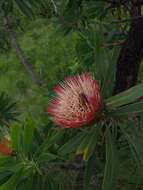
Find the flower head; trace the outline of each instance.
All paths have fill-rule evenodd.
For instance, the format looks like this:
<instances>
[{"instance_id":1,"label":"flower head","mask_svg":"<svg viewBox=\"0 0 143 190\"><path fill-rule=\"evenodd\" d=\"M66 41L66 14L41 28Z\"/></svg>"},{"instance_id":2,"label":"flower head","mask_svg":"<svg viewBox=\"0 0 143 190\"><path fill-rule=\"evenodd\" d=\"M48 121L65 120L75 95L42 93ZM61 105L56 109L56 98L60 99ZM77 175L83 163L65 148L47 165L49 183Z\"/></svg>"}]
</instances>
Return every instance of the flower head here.
<instances>
[{"instance_id":1,"label":"flower head","mask_svg":"<svg viewBox=\"0 0 143 190\"><path fill-rule=\"evenodd\" d=\"M55 88L56 98L51 101L51 104L49 108L48 107L48 111L53 117L53 121L58 125L62 126L66 128L76 128L81 127L87 124L88 124L95 119L95 121L97 117L102 108L102 99L100 93L100 87L98 81L96 81L90 73L86 73L84 74L67 78Z\"/></svg>"}]
</instances>

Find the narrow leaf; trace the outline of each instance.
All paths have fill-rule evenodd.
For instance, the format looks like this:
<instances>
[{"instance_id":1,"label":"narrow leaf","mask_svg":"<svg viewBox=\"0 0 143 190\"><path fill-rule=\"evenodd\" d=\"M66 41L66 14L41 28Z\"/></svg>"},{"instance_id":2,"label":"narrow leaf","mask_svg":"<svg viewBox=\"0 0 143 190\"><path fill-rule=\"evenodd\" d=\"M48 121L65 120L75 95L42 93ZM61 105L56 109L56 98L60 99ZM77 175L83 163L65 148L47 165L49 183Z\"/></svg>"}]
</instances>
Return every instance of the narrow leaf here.
<instances>
[{"instance_id":1,"label":"narrow leaf","mask_svg":"<svg viewBox=\"0 0 143 190\"><path fill-rule=\"evenodd\" d=\"M24 128L24 143L23 141L24 145L24 149L26 154L27 154L31 151L32 147L32 143L34 134L35 124L31 118L30 117L26 123L25 127Z\"/></svg>"},{"instance_id":2,"label":"narrow leaf","mask_svg":"<svg viewBox=\"0 0 143 190\"><path fill-rule=\"evenodd\" d=\"M125 106L123 106L117 109L110 113L113 115L117 116L121 116L131 114L136 114L143 113L143 102L139 102Z\"/></svg>"},{"instance_id":3,"label":"narrow leaf","mask_svg":"<svg viewBox=\"0 0 143 190\"><path fill-rule=\"evenodd\" d=\"M94 171L94 166L96 161L95 156L96 158L96 154L94 152L93 154L89 159L86 164L84 178L84 184L85 190L90 190L90 184L91 178L94 174L95 170Z\"/></svg>"},{"instance_id":4,"label":"narrow leaf","mask_svg":"<svg viewBox=\"0 0 143 190\"><path fill-rule=\"evenodd\" d=\"M60 148L58 152L59 152L59 154L65 155L70 153L76 150L76 149L82 141L84 138L85 134L83 133L81 133L71 139L65 144Z\"/></svg>"},{"instance_id":5,"label":"narrow leaf","mask_svg":"<svg viewBox=\"0 0 143 190\"><path fill-rule=\"evenodd\" d=\"M116 189L117 181L118 177L117 179L118 171L118 164L117 151L111 135L110 129L107 129L106 138L106 161L104 173L104 177L102 186L102 190L114 190Z\"/></svg>"},{"instance_id":6,"label":"narrow leaf","mask_svg":"<svg viewBox=\"0 0 143 190\"><path fill-rule=\"evenodd\" d=\"M77 149L77 154L83 154L83 156L84 160L88 160L95 150L96 144L97 144L98 136L99 132L98 134L98 126L96 127L91 129L85 136L83 140L80 144L78 148Z\"/></svg>"},{"instance_id":7,"label":"narrow leaf","mask_svg":"<svg viewBox=\"0 0 143 190\"><path fill-rule=\"evenodd\" d=\"M127 90L112 97L107 99L106 101L106 105L110 107L118 107L123 105L128 104L136 100L142 96L143 96L143 84L138 84L140 85L137 85Z\"/></svg>"},{"instance_id":8,"label":"narrow leaf","mask_svg":"<svg viewBox=\"0 0 143 190\"><path fill-rule=\"evenodd\" d=\"M11 129L11 134L12 146L15 151L18 152L20 151L21 141L21 126L17 124L18 125L13 126Z\"/></svg>"}]
</instances>

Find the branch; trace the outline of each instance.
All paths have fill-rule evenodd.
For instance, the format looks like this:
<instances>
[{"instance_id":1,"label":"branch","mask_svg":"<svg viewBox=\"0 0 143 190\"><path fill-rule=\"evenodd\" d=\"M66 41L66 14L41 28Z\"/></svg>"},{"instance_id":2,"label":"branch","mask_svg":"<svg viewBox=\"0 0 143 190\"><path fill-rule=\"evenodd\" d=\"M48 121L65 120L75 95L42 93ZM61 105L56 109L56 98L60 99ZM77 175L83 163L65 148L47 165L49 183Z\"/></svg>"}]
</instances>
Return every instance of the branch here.
<instances>
[{"instance_id":1,"label":"branch","mask_svg":"<svg viewBox=\"0 0 143 190\"><path fill-rule=\"evenodd\" d=\"M114 20L110 23L113 24L122 24L123 23L135 21L141 18L142 18L142 16L138 16L133 18L128 19L118 20Z\"/></svg>"},{"instance_id":2,"label":"branch","mask_svg":"<svg viewBox=\"0 0 143 190\"><path fill-rule=\"evenodd\" d=\"M103 46L101 47L107 48L115 46L122 46L120 45L124 44L124 40L120 40L116 42L103 44Z\"/></svg>"},{"instance_id":3,"label":"branch","mask_svg":"<svg viewBox=\"0 0 143 190\"><path fill-rule=\"evenodd\" d=\"M125 4L130 1L126 0L102 0L107 3L112 4L112 6L120 6Z\"/></svg>"},{"instance_id":4,"label":"branch","mask_svg":"<svg viewBox=\"0 0 143 190\"><path fill-rule=\"evenodd\" d=\"M5 18L5 26L6 30L8 33L10 37L11 41L11 46L15 49L16 53L19 58L21 62L24 66L26 70L27 70L31 77L34 83L35 83L39 86L41 86L41 82L36 75L33 69L33 66L29 63L22 50L17 40L16 33L13 29L12 31L12 28L9 18Z\"/></svg>"},{"instance_id":5,"label":"branch","mask_svg":"<svg viewBox=\"0 0 143 190\"><path fill-rule=\"evenodd\" d=\"M126 0L102 0L105 2L109 4L112 4L112 7L116 7L127 4L132 3L133 6L139 6L143 5L143 0L130 0L132 1Z\"/></svg>"}]
</instances>

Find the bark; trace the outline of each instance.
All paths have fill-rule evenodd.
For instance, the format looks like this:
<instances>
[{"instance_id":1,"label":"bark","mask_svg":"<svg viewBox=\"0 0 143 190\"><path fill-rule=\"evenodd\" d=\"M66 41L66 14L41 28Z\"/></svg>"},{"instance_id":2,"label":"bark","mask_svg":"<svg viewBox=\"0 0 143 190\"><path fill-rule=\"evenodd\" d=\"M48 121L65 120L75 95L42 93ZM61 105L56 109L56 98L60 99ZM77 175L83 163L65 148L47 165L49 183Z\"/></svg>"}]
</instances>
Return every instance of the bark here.
<instances>
[{"instance_id":1,"label":"bark","mask_svg":"<svg viewBox=\"0 0 143 190\"><path fill-rule=\"evenodd\" d=\"M116 94L125 90L135 85L137 81L139 67L142 59L143 59L143 18L141 15L141 10L139 6L134 6L131 12L132 13L131 16L133 18L131 24L127 39L126 40L121 49L117 63L116 81L115 83L114 94Z\"/></svg>"},{"instance_id":2,"label":"bark","mask_svg":"<svg viewBox=\"0 0 143 190\"><path fill-rule=\"evenodd\" d=\"M19 43L18 42L16 35L16 32L13 30L8 18L4 21L6 22L5 27L6 25L6 29L10 37L11 45L15 50L17 57L19 57L20 60L23 65L27 71L30 75L34 83L40 86L41 86L41 82L36 75L35 71L34 71L33 67L29 62L21 48Z\"/></svg>"}]
</instances>

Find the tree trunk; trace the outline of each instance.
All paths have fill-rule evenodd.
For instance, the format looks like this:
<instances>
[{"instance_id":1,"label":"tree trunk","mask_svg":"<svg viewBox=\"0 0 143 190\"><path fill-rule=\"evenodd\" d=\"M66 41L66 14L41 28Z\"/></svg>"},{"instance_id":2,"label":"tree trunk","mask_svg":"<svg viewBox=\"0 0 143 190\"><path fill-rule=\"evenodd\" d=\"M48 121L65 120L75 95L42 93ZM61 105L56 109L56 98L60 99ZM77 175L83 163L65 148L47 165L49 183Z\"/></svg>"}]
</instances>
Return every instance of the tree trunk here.
<instances>
[{"instance_id":1,"label":"tree trunk","mask_svg":"<svg viewBox=\"0 0 143 190\"><path fill-rule=\"evenodd\" d=\"M16 33L16 32L12 30L12 27L9 21L9 18L6 18L6 29L10 37L11 45L15 50L17 55L19 58L21 62L27 71L30 75L34 83L40 86L41 86L41 82L36 75L32 66L28 61L21 48L17 40Z\"/></svg>"},{"instance_id":2,"label":"tree trunk","mask_svg":"<svg viewBox=\"0 0 143 190\"><path fill-rule=\"evenodd\" d=\"M135 85L137 81L139 66L143 57L143 17L141 17L141 11L139 6L134 6L132 10L132 21L128 35L127 39L126 40L121 49L117 63L116 81L115 83L114 94L116 94L125 90Z\"/></svg>"}]
</instances>

